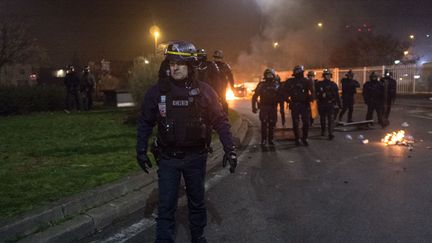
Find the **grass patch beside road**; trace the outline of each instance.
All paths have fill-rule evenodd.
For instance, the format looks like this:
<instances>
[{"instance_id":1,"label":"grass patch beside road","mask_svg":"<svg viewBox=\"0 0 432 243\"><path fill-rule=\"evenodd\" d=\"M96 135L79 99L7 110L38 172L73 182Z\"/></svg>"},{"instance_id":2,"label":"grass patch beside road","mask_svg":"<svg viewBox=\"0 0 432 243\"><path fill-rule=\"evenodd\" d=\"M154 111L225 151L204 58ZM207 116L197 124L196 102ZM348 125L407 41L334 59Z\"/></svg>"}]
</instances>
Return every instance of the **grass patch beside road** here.
<instances>
[{"instance_id":1,"label":"grass patch beside road","mask_svg":"<svg viewBox=\"0 0 432 243\"><path fill-rule=\"evenodd\" d=\"M49 113L38 113L22 116L0 117L0 219L14 216L68 196L105 184L115 181L127 175L140 170L135 159L136 127L124 125L123 120L128 112L119 110L109 111L86 112L66 114L61 112ZM238 119L238 113L230 112L231 123Z\"/></svg>"}]
</instances>

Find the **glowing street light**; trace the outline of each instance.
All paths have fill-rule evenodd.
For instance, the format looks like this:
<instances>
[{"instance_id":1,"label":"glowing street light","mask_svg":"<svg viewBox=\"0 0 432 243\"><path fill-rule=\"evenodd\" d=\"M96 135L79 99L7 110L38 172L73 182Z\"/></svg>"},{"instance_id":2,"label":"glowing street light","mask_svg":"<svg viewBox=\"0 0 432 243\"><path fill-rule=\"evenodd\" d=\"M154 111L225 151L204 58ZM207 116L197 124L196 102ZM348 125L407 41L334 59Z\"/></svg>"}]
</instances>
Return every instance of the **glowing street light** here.
<instances>
[{"instance_id":1,"label":"glowing street light","mask_svg":"<svg viewBox=\"0 0 432 243\"><path fill-rule=\"evenodd\" d=\"M149 64L150 63L149 60L145 59L144 62L145 64Z\"/></svg>"},{"instance_id":2,"label":"glowing street light","mask_svg":"<svg viewBox=\"0 0 432 243\"><path fill-rule=\"evenodd\" d=\"M404 54L405 56L409 54L409 51L404 51Z\"/></svg>"},{"instance_id":3,"label":"glowing street light","mask_svg":"<svg viewBox=\"0 0 432 243\"><path fill-rule=\"evenodd\" d=\"M395 59L394 64L396 64L396 65L400 63L400 60L396 60Z\"/></svg>"},{"instance_id":4,"label":"glowing street light","mask_svg":"<svg viewBox=\"0 0 432 243\"><path fill-rule=\"evenodd\" d=\"M321 28L323 27L323 23L322 22L318 22L317 25L320 29Z\"/></svg>"},{"instance_id":5,"label":"glowing street light","mask_svg":"<svg viewBox=\"0 0 432 243\"><path fill-rule=\"evenodd\" d=\"M415 36L414 35L410 35L409 37L411 40L415 39Z\"/></svg>"},{"instance_id":6,"label":"glowing street light","mask_svg":"<svg viewBox=\"0 0 432 243\"><path fill-rule=\"evenodd\" d=\"M160 30L158 26L154 25L150 28L150 35L151 33L154 37L154 42L155 46L154 47L154 52L156 55L157 47L158 39L160 35Z\"/></svg>"},{"instance_id":7,"label":"glowing street light","mask_svg":"<svg viewBox=\"0 0 432 243\"><path fill-rule=\"evenodd\" d=\"M279 44L278 42L274 42L273 45L273 46L275 49L278 48Z\"/></svg>"}]
</instances>

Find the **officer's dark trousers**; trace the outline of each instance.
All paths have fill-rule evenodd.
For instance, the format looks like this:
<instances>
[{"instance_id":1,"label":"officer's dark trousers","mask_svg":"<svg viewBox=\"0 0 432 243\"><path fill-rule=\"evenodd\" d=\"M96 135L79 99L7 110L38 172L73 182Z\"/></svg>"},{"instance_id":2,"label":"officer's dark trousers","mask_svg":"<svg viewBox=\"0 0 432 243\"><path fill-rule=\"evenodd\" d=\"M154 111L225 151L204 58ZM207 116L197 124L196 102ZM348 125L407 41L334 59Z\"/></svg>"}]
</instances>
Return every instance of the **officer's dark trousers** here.
<instances>
[{"instance_id":1,"label":"officer's dark trousers","mask_svg":"<svg viewBox=\"0 0 432 243\"><path fill-rule=\"evenodd\" d=\"M228 115L228 104L226 100L222 100L221 102L222 106L223 109L226 114Z\"/></svg>"},{"instance_id":2,"label":"officer's dark trousers","mask_svg":"<svg viewBox=\"0 0 432 243\"><path fill-rule=\"evenodd\" d=\"M350 97L343 97L342 102L342 109L339 115L339 120L343 120L342 119L346 111L348 110L348 117L347 122L352 122L353 109L354 101L354 97L352 96Z\"/></svg>"},{"instance_id":3,"label":"officer's dark trousers","mask_svg":"<svg viewBox=\"0 0 432 243\"><path fill-rule=\"evenodd\" d=\"M308 135L309 126L310 120L310 106L309 102L305 103L291 103L290 106L292 119L294 135L296 140L300 139L299 128L299 124L300 118L301 116L302 126L302 139L307 139Z\"/></svg>"},{"instance_id":4,"label":"officer's dark trousers","mask_svg":"<svg viewBox=\"0 0 432 243\"><path fill-rule=\"evenodd\" d=\"M318 110L320 118L321 128L321 134L324 134L326 129L326 125L327 123L327 128L328 134L329 136L333 135L334 119L333 120L334 116L335 109L333 104L318 104Z\"/></svg>"},{"instance_id":5,"label":"officer's dark trousers","mask_svg":"<svg viewBox=\"0 0 432 243\"><path fill-rule=\"evenodd\" d=\"M65 102L66 109L70 110L72 107L72 102L76 103L75 104L75 108L78 110L80 110L80 107L79 94L78 90L67 90L67 92Z\"/></svg>"},{"instance_id":6,"label":"officer's dark trousers","mask_svg":"<svg viewBox=\"0 0 432 243\"><path fill-rule=\"evenodd\" d=\"M277 116L277 104L274 105L261 105L260 107L260 111L259 116L261 123L261 137L262 141L266 141L268 138L268 142L273 140L274 128L276 124Z\"/></svg>"},{"instance_id":7,"label":"officer's dark trousers","mask_svg":"<svg viewBox=\"0 0 432 243\"><path fill-rule=\"evenodd\" d=\"M384 126L383 118L382 116L384 107L382 105L376 104L369 104L368 103L367 108L366 120L372 120L373 118L373 112L376 111L378 119L378 123L382 126Z\"/></svg>"},{"instance_id":8,"label":"officer's dark trousers","mask_svg":"<svg viewBox=\"0 0 432 243\"><path fill-rule=\"evenodd\" d=\"M386 105L383 112L383 118L386 120L388 120L390 112L391 112L392 101L391 100L387 100L389 101L386 101Z\"/></svg>"},{"instance_id":9,"label":"officer's dark trousers","mask_svg":"<svg viewBox=\"0 0 432 243\"><path fill-rule=\"evenodd\" d=\"M285 118L285 103L283 100L278 102L279 106L280 113L282 126L285 126L286 119Z\"/></svg>"},{"instance_id":10,"label":"officer's dark trousers","mask_svg":"<svg viewBox=\"0 0 432 243\"><path fill-rule=\"evenodd\" d=\"M177 207L179 193L180 179L182 174L185 182L187 198L188 200L189 220L192 242L205 242L205 238L203 238L203 232L207 222L207 214L204 199L205 188L204 187L205 181L207 153L188 153L184 159L178 159L174 158L166 159L162 158L159 162L158 176L159 194L159 204L157 222L156 242L174 242L175 238L175 214Z\"/></svg>"}]
</instances>

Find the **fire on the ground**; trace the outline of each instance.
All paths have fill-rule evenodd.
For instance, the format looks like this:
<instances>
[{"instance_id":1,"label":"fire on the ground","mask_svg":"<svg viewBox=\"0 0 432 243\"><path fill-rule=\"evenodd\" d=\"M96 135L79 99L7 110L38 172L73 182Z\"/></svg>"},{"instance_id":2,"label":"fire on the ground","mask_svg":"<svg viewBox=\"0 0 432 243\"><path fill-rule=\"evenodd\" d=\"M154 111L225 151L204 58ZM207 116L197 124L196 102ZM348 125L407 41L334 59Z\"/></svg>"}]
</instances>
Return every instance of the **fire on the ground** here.
<instances>
[{"instance_id":1,"label":"fire on the ground","mask_svg":"<svg viewBox=\"0 0 432 243\"><path fill-rule=\"evenodd\" d=\"M409 146L414 143L414 139L412 136L405 134L407 133L403 130L399 130L391 133L387 133L383 139L381 139L381 143L382 142L386 145L400 145Z\"/></svg>"}]
</instances>

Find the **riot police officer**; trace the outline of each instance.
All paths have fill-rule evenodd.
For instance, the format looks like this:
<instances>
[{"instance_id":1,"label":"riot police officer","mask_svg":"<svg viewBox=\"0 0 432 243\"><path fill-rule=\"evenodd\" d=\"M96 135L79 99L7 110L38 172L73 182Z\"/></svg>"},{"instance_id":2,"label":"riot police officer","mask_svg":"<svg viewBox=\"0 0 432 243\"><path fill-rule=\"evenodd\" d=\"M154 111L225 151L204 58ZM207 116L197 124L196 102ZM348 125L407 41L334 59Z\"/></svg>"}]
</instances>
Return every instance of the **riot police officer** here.
<instances>
[{"instance_id":1,"label":"riot police officer","mask_svg":"<svg viewBox=\"0 0 432 243\"><path fill-rule=\"evenodd\" d=\"M80 80L76 74L74 66L71 65L68 67L68 71L64 79L64 83L66 87L66 94L65 105L66 109L65 112L69 112L72 106L71 105L72 101L74 101L76 109L80 111L79 90Z\"/></svg>"},{"instance_id":2,"label":"riot police officer","mask_svg":"<svg viewBox=\"0 0 432 243\"><path fill-rule=\"evenodd\" d=\"M281 123L284 128L285 126L286 121L285 114L285 100L282 93L280 92L279 92L278 96L278 100L279 110L281 118ZM284 82L282 82L280 76L276 74L275 82L279 85L277 86L282 87L284 84ZM278 90L280 91L280 89ZM274 73L274 70L273 71Z\"/></svg>"},{"instance_id":3,"label":"riot police officer","mask_svg":"<svg viewBox=\"0 0 432 243\"><path fill-rule=\"evenodd\" d=\"M174 242L175 236L175 214L179 193L180 179L182 175L186 185L188 201L190 229L192 242L207 242L203 234L207 219L204 199L207 152L206 147L207 136L211 136L208 127L212 127L218 133L224 149L226 161L230 163L230 170L233 174L237 164L236 154L229 123L226 115L219 104L217 95L211 87L205 83L195 80L194 69L196 58L196 50L194 45L188 42L176 41L168 45L166 52L166 58L169 62L170 76L160 79L157 84L151 87L145 95L141 109L137 134L137 160L142 169L148 173L151 163L147 154L147 144L154 126L158 126L157 138L152 152L157 159L158 165L159 204L157 222L156 242Z\"/></svg>"},{"instance_id":4,"label":"riot police officer","mask_svg":"<svg viewBox=\"0 0 432 243\"><path fill-rule=\"evenodd\" d=\"M393 77L392 73L389 70L385 70L384 76L381 80L382 83L384 87L384 101L383 120L388 126L389 122L389 115L391 110L391 106L394 104L396 97L397 86L396 81Z\"/></svg>"},{"instance_id":5,"label":"riot police officer","mask_svg":"<svg viewBox=\"0 0 432 243\"><path fill-rule=\"evenodd\" d=\"M295 143L297 146L300 145L300 141L299 122L301 116L302 126L302 135L301 140L304 145L308 147L308 140L307 142L310 119L310 102L312 99L312 84L309 80L304 77L304 67L299 65L293 68L293 78L287 79L283 88L283 92L286 100L288 100L291 113L294 133L295 139Z\"/></svg>"},{"instance_id":6,"label":"riot police officer","mask_svg":"<svg viewBox=\"0 0 432 243\"><path fill-rule=\"evenodd\" d=\"M373 120L373 113L375 109L378 119L378 123L384 128L386 125L383 120L382 116L384 107L384 86L378 79L378 75L373 71L370 75L370 80L365 83L363 87L363 95L364 101L367 106L366 120Z\"/></svg>"},{"instance_id":7,"label":"riot police officer","mask_svg":"<svg viewBox=\"0 0 432 243\"><path fill-rule=\"evenodd\" d=\"M352 70L350 70L345 74L346 78L341 79L342 87L342 109L339 115L339 121L341 121L346 111L348 110L348 116L347 121L348 123L353 122L352 118L353 112L354 100L354 96L356 93L356 89L360 87L360 85L358 81L353 79L354 78L354 74Z\"/></svg>"},{"instance_id":8,"label":"riot police officer","mask_svg":"<svg viewBox=\"0 0 432 243\"><path fill-rule=\"evenodd\" d=\"M85 110L89 110L92 109L93 105L93 95L95 84L95 79L91 71L89 65L84 68L83 76L82 74L80 88L81 95L83 98L83 105Z\"/></svg>"},{"instance_id":9,"label":"riot police officer","mask_svg":"<svg viewBox=\"0 0 432 243\"><path fill-rule=\"evenodd\" d=\"M317 111L316 96L315 87L317 82L319 81L315 79L315 77L316 75L314 71L308 71L307 75L307 79L312 83L312 99L310 103L310 124L313 125L315 116L317 115Z\"/></svg>"},{"instance_id":10,"label":"riot police officer","mask_svg":"<svg viewBox=\"0 0 432 243\"><path fill-rule=\"evenodd\" d=\"M226 100L226 91L228 83L233 89L234 87L234 80L231 68L228 64L223 61L224 56L222 51L220 50L216 50L213 55L214 61L213 63L215 64L218 70L216 79L211 83L214 83L213 87L218 94L220 98L224 110L228 115L228 104Z\"/></svg>"},{"instance_id":11,"label":"riot police officer","mask_svg":"<svg viewBox=\"0 0 432 243\"><path fill-rule=\"evenodd\" d=\"M318 106L318 111L320 116L321 130L321 136L325 136L326 124L327 120L328 139L331 140L334 138L333 132L334 114L335 110L335 106L340 107L341 106L339 97L337 84L331 80L332 74L329 69L323 69L323 79L324 80L317 82L315 90L316 90L316 95Z\"/></svg>"},{"instance_id":12,"label":"riot police officer","mask_svg":"<svg viewBox=\"0 0 432 243\"><path fill-rule=\"evenodd\" d=\"M197 79L200 81L206 82L212 87L217 87L217 83L219 75L219 69L215 62L209 61L207 59L207 54L205 50L206 49L200 49L197 54L198 60L198 64L196 69L197 71Z\"/></svg>"},{"instance_id":13,"label":"riot police officer","mask_svg":"<svg viewBox=\"0 0 432 243\"><path fill-rule=\"evenodd\" d=\"M255 92L252 98L252 112L257 113L259 107L260 110L259 116L261 123L261 144L264 145L268 142L268 145L274 145L273 138L273 134L277 119L277 107L279 95L279 83L275 81L276 75L271 69L266 69L263 75L265 79L256 86ZM257 109L257 102L259 96L259 103Z\"/></svg>"}]
</instances>

